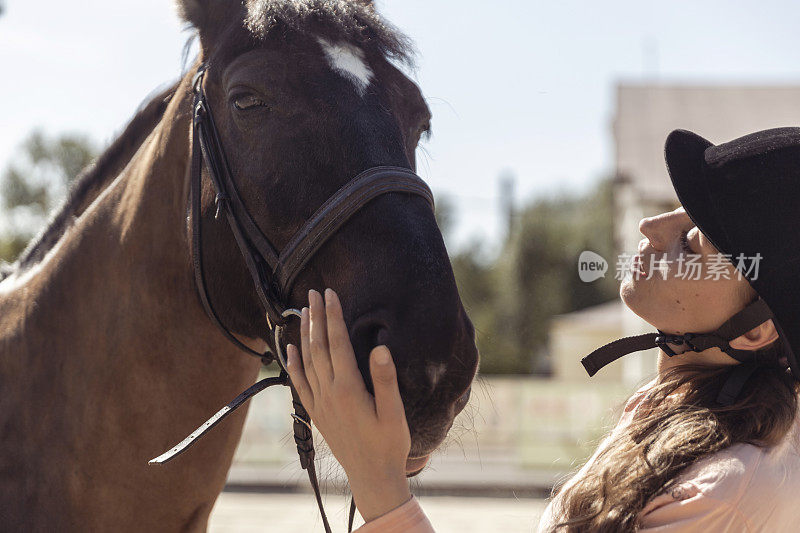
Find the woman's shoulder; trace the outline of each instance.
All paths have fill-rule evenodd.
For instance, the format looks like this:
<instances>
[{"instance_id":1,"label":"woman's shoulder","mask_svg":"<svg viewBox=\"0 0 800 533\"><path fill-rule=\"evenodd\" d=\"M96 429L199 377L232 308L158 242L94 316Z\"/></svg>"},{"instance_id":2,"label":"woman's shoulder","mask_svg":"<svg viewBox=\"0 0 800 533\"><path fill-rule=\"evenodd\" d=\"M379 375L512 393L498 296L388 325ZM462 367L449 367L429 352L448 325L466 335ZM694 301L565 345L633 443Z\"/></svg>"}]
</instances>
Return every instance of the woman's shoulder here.
<instances>
[{"instance_id":1,"label":"woman's shoulder","mask_svg":"<svg viewBox=\"0 0 800 533\"><path fill-rule=\"evenodd\" d=\"M705 494L726 500L737 501L750 493L777 493L786 494L789 487L800 489L800 421L796 421L792 429L780 443L774 446L760 446L752 444L740 443L720 451L700 461L689 469L680 477L680 481L690 481Z\"/></svg>"},{"instance_id":2,"label":"woman's shoulder","mask_svg":"<svg viewBox=\"0 0 800 533\"><path fill-rule=\"evenodd\" d=\"M643 525L651 527L673 513L692 514L693 510L701 513L714 512L723 518L733 516L744 523L781 524L790 524L796 514L793 510L797 495L800 491L800 424L796 423L793 429L779 445L766 447L749 444L738 444L717 452L688 468L671 486L648 503L641 513Z\"/></svg>"}]
</instances>

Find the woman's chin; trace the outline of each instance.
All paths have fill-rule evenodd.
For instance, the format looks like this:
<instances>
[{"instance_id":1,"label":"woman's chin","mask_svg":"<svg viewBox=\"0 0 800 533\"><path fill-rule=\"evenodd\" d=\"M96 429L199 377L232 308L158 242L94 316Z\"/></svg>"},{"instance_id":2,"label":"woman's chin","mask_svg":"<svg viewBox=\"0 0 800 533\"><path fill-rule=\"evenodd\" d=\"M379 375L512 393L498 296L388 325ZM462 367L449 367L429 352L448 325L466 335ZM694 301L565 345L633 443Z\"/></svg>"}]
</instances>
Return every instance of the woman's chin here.
<instances>
[{"instance_id":1,"label":"woman's chin","mask_svg":"<svg viewBox=\"0 0 800 533\"><path fill-rule=\"evenodd\" d=\"M626 279L620 284L619 295L622 301L627 307L632 308L631 304L635 302L637 289L635 283L632 279Z\"/></svg>"},{"instance_id":2,"label":"woman's chin","mask_svg":"<svg viewBox=\"0 0 800 533\"><path fill-rule=\"evenodd\" d=\"M653 316L658 316L657 312L654 314L653 306L645 287L641 286L637 286L635 281L625 281L621 284L619 293L622 301L633 313L652 325L652 320Z\"/></svg>"}]
</instances>

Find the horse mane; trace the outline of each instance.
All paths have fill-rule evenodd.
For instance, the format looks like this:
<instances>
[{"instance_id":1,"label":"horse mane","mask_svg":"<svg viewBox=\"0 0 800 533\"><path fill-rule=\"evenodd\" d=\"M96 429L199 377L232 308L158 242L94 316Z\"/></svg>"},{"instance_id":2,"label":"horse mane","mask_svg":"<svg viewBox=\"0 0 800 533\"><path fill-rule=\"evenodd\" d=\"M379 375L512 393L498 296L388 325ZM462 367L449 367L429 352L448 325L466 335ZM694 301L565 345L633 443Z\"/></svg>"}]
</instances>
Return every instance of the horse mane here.
<instances>
[{"instance_id":1,"label":"horse mane","mask_svg":"<svg viewBox=\"0 0 800 533\"><path fill-rule=\"evenodd\" d=\"M125 167L145 140L162 119L170 100L177 90L179 81L168 88L158 92L146 99L123 130L104 152L78 175L71 186L66 199L39 234L31 240L14 264L10 265L0 262L0 280L12 274L26 269L38 263L66 232L75 220L99 195L105 188Z\"/></svg>"}]
</instances>

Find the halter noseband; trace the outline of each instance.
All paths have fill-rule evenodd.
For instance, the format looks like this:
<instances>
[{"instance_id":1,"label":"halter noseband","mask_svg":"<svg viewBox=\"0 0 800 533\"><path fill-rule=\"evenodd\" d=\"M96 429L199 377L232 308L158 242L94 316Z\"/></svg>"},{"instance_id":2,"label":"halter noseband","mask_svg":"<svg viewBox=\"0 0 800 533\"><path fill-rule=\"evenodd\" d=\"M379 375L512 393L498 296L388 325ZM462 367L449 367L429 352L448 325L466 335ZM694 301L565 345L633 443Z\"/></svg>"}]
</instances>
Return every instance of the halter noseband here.
<instances>
[{"instance_id":1,"label":"halter noseband","mask_svg":"<svg viewBox=\"0 0 800 533\"><path fill-rule=\"evenodd\" d=\"M433 209L433 195L423 180L408 168L389 166L372 167L360 173L334 193L303 225L279 253L255 222L242 201L233 179L205 92L203 82L208 65L201 64L192 82L194 95L190 189L191 250L195 282L202 305L211 320L233 344L267 364L273 360L268 352L260 353L241 342L223 323L211 304L206 284L202 260L201 217L201 186L204 165L215 191L216 219L224 214L253 281L257 295L264 309L266 321L274 347L275 357L281 368L279 376L261 380L243 392L173 448L151 460L150 464L165 463L180 454L252 396L271 386L285 385L290 387L294 412L292 416L294 437L302 468L307 471L327 533L331 531L322 502L315 468L311 421L288 377L282 345L282 334L289 317L300 317L300 312L288 303L294 281L319 248L370 201L384 194L395 192L407 193L423 197ZM351 500L348 530L352 529L355 505Z\"/></svg>"}]
</instances>

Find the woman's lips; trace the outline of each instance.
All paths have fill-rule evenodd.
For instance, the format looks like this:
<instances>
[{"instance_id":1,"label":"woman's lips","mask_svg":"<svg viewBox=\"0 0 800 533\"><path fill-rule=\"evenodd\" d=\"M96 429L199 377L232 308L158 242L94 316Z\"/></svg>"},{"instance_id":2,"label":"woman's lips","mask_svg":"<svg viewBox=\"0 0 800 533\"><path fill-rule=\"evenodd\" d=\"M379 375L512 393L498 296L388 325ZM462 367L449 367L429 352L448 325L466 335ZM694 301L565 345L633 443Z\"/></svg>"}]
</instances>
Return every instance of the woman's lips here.
<instances>
[{"instance_id":1,"label":"woman's lips","mask_svg":"<svg viewBox=\"0 0 800 533\"><path fill-rule=\"evenodd\" d=\"M406 476L409 477L416 475L422 471L429 461L430 455L427 455L422 457L408 458L406 464Z\"/></svg>"},{"instance_id":2,"label":"woman's lips","mask_svg":"<svg viewBox=\"0 0 800 533\"><path fill-rule=\"evenodd\" d=\"M647 274L644 267L643 257L641 253L637 253L632 259L630 268L631 272L635 274L637 280L641 277L646 277Z\"/></svg>"}]
</instances>

